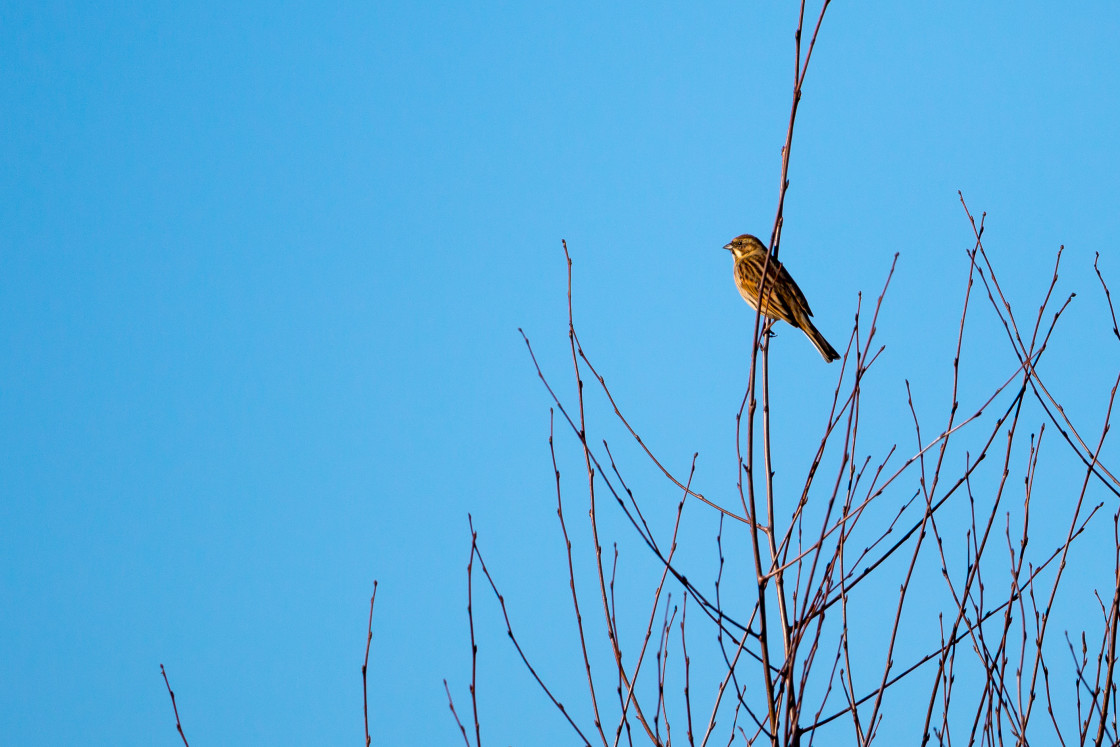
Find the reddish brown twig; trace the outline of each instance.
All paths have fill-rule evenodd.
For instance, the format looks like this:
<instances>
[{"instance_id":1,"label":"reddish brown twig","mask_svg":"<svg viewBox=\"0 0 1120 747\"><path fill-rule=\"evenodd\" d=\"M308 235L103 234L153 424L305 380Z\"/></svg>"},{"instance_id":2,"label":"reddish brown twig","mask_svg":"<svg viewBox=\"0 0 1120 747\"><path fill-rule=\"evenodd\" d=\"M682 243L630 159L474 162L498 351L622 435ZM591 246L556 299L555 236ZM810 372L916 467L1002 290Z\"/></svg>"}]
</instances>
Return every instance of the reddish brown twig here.
<instances>
[{"instance_id":1,"label":"reddish brown twig","mask_svg":"<svg viewBox=\"0 0 1120 747\"><path fill-rule=\"evenodd\" d=\"M805 9L805 1L801 1L797 28L795 32L795 61L793 97L785 142L782 149L782 159L778 205L770 242L773 255L777 259L780 241L780 233L783 222L784 200L789 186L788 173L795 121L802 94L802 89L819 30L830 1L824 0L809 45L803 64L801 58L801 43Z\"/></svg>"},{"instance_id":2,"label":"reddish brown twig","mask_svg":"<svg viewBox=\"0 0 1120 747\"><path fill-rule=\"evenodd\" d=\"M690 686L690 660L687 649L687 644L685 632L685 626L687 611L687 594L682 601L680 628L681 636L681 647L684 666L684 679L683 688L686 713L686 722L687 736L689 745L695 745L692 717Z\"/></svg>"},{"instance_id":3,"label":"reddish brown twig","mask_svg":"<svg viewBox=\"0 0 1120 747\"><path fill-rule=\"evenodd\" d=\"M595 725L604 744L607 740L603 730L587 646L581 610L578 595L572 553L572 547L564 517L560 477L560 473L556 460L553 429L554 423L554 412L550 407L549 437L548 441L556 485L557 513L563 535L568 565L569 582L578 633L588 684L590 698L595 717ZM617 630L617 625L614 620L613 590L614 576L612 569L611 594L611 627ZM615 562L617 565L617 547L615 553Z\"/></svg>"},{"instance_id":4,"label":"reddish brown twig","mask_svg":"<svg viewBox=\"0 0 1120 747\"><path fill-rule=\"evenodd\" d=\"M459 717L455 708L446 678L443 682L448 700L449 707L464 739L465 744L469 747L471 746L466 730Z\"/></svg>"},{"instance_id":5,"label":"reddish brown twig","mask_svg":"<svg viewBox=\"0 0 1120 747\"><path fill-rule=\"evenodd\" d=\"M168 678L163 664L161 662L160 669L171 700L176 721L176 728L185 746L189 746L182 727L177 709L175 695L170 686Z\"/></svg>"},{"instance_id":6,"label":"reddish brown twig","mask_svg":"<svg viewBox=\"0 0 1120 747\"><path fill-rule=\"evenodd\" d=\"M667 469L661 463L648 447L642 437L637 433L623 414L606 384L603 376L599 374L584 352L582 345L579 341L578 335L573 332L576 348L580 357L586 364L600 385L619 420L635 439L649 458L670 481L679 488L687 490L687 494L698 499L728 517L747 524L749 520L734 513L722 507L700 494L693 491L683 484Z\"/></svg>"},{"instance_id":7,"label":"reddish brown twig","mask_svg":"<svg viewBox=\"0 0 1120 747\"><path fill-rule=\"evenodd\" d=\"M369 654L372 638L372 624L374 605L378 583L375 578L373 585L373 591L371 596L367 637L367 642L363 664L361 668L363 691L363 709L365 728L366 743L367 747L371 744L371 738L369 730L368 707L367 674Z\"/></svg>"},{"instance_id":8,"label":"reddish brown twig","mask_svg":"<svg viewBox=\"0 0 1120 747\"><path fill-rule=\"evenodd\" d=\"M1016 353L1028 368L1030 374L1028 382L1039 404L1081 461L1098 477L1105 488L1120 498L1120 480L1104 465L1095 460L1091 463L1089 457L1091 450L1067 415L1064 409L1045 385L1035 365L1023 357L1023 352L1028 349L1023 342L1017 325L1011 312L1011 307L994 276L994 271L981 242L983 218L979 229L961 194L958 193L963 208L973 228L979 254L985 261L988 270L987 277L981 271L980 276L988 290L989 298L1006 331ZM1058 266L1064 247L1060 247L1055 262L1055 268L1046 298L1040 307L1030 349L1043 351L1059 317L1076 294L1071 294L1053 316L1051 323L1041 345L1036 348L1033 342L1037 337L1044 311L1058 279ZM1059 412L1061 422L1054 411ZM988 286L988 276L992 278Z\"/></svg>"},{"instance_id":9,"label":"reddish brown twig","mask_svg":"<svg viewBox=\"0 0 1120 747\"><path fill-rule=\"evenodd\" d=\"M695 469L696 454L694 454L688 481L684 488L685 494L679 502L667 560L663 570L659 584L654 592L650 615L643 641L637 660L629 680L624 679L627 688L625 701L623 705L620 724L616 733L620 733L627 711L631 704L635 702L634 686L637 681L651 636L657 609L672 558L676 551L681 518Z\"/></svg>"},{"instance_id":10,"label":"reddish brown twig","mask_svg":"<svg viewBox=\"0 0 1120 747\"><path fill-rule=\"evenodd\" d=\"M472 536L472 565L474 557L478 559L483 573L493 593L499 604L507 630L507 635L524 664L538 685L584 743L589 746L591 744L567 711L566 707L556 697L551 690L545 683L529 660L514 632L505 601L488 569L477 542L477 534L473 527L473 519L468 515ZM472 682L472 698L474 694L474 687Z\"/></svg>"},{"instance_id":11,"label":"reddish brown twig","mask_svg":"<svg viewBox=\"0 0 1120 747\"><path fill-rule=\"evenodd\" d=\"M471 551L467 566L468 614L468 620L471 648L471 677L470 692L475 731L475 747L481 747L480 730L480 722L478 714L477 693L477 660L478 648L475 635L473 615L473 567L474 559L477 554L477 535L473 526L473 517L468 513L468 521L471 532Z\"/></svg>"},{"instance_id":12,"label":"reddish brown twig","mask_svg":"<svg viewBox=\"0 0 1120 747\"><path fill-rule=\"evenodd\" d=\"M1100 282L1107 301L1112 321L1112 330L1114 335L1120 341L1120 329L1118 329L1116 316L1111 297L1110 291L1099 269L1099 252L1095 253L1094 268Z\"/></svg>"}]
</instances>

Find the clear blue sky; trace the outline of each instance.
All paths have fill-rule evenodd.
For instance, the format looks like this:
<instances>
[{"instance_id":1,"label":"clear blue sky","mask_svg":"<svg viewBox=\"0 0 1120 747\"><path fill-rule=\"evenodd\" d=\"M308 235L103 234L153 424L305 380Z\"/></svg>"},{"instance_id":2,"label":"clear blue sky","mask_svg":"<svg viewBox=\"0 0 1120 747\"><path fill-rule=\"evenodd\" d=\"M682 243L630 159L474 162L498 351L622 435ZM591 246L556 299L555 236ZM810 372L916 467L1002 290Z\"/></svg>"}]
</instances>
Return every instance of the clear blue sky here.
<instances>
[{"instance_id":1,"label":"clear blue sky","mask_svg":"<svg viewBox=\"0 0 1120 747\"><path fill-rule=\"evenodd\" d=\"M523 326L569 401L562 237L575 257L577 318L586 346L652 446L679 472L699 450L698 485L728 495L734 483L733 418L745 385L748 310L732 287L726 240L771 228L792 78L794 3L402 3L2 4L0 38L0 743L177 744L159 663L167 665L192 744L358 744L362 737L360 674L369 592L380 579L371 661L372 729L381 744L449 744L458 739L441 683L447 677L463 714L470 671L465 610L469 512L539 662L582 703L571 649L549 637L547 620L571 632L547 443L549 404L516 329ZM1111 1L1025 6L1021 3L833 3L811 66L796 133L781 255L811 300L823 332L842 349L859 292L877 295L894 252L902 256L878 329L887 350L875 379L882 417L904 413L907 378L920 408L941 422L971 238L956 192L988 216L987 247L1024 319L1037 309L1060 244L1067 245L1061 293L1079 292L1055 356L1082 360L1061 393L1095 427L1120 359L1092 268L1094 252L1120 287L1119 13ZM572 743L513 656L489 596L476 602L485 671L479 690L488 737L503 744ZM775 341L776 394L789 422L819 419L837 373L788 328ZM975 395L1015 362L979 296ZM644 500L675 504L676 496L613 430ZM569 433L559 439L572 522L583 522L578 452ZM711 518L696 509L692 540L712 559ZM904 422L869 439L869 448L915 438Z\"/></svg>"}]
</instances>

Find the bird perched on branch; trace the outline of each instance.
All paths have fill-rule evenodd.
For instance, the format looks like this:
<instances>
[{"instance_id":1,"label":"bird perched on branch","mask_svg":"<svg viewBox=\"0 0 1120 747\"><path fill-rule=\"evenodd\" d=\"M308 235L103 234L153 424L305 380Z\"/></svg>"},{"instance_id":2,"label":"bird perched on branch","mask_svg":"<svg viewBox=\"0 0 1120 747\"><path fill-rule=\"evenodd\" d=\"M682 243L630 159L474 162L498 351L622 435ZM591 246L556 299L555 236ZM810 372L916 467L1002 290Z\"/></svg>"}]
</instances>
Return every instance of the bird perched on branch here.
<instances>
[{"instance_id":1,"label":"bird perched on branch","mask_svg":"<svg viewBox=\"0 0 1120 747\"><path fill-rule=\"evenodd\" d=\"M814 325L810 319L812 312L800 288L777 259L771 257L767 266L768 250L756 236L742 234L723 247L733 254L735 282L741 295L752 308L758 310L758 306L764 266L766 267L765 289L761 294L762 306L761 313L771 319L782 320L803 331L827 362L839 359L839 355Z\"/></svg>"}]
</instances>

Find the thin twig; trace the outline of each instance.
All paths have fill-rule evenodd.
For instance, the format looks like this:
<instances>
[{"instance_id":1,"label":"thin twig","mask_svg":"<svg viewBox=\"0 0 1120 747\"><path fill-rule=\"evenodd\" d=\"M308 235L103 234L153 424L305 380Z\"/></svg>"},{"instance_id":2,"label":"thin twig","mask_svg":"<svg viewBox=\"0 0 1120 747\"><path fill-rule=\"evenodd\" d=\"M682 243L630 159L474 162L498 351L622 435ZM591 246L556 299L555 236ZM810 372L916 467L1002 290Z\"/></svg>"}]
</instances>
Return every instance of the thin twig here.
<instances>
[{"instance_id":1,"label":"thin twig","mask_svg":"<svg viewBox=\"0 0 1120 747\"><path fill-rule=\"evenodd\" d=\"M564 705L558 700L530 662L514 633L504 599L490 573L477 543L477 535L474 531L472 523L472 557L478 557L483 573L493 592L499 604L506 625L508 637L515 648L522 661L538 685L580 738L589 747L590 743L586 737L568 713Z\"/></svg>"},{"instance_id":2,"label":"thin twig","mask_svg":"<svg viewBox=\"0 0 1120 747\"><path fill-rule=\"evenodd\" d=\"M455 708L446 678L443 682L448 700L449 707L464 739L465 744L469 747L471 746L466 730L464 726L459 718Z\"/></svg>"},{"instance_id":3,"label":"thin twig","mask_svg":"<svg viewBox=\"0 0 1120 747\"><path fill-rule=\"evenodd\" d=\"M592 706L595 716L595 724L604 745L608 743L602 728L598 705L587 647L581 611L577 591L572 553L572 544L568 534L564 518L559 469L556 460L553 429L554 425L554 412L550 407L550 428L548 441L556 485L557 512L564 540L568 564L569 582L576 622ZM613 571L612 573L611 592L612 600L611 627L615 629L613 597ZM615 557L617 565L617 547Z\"/></svg>"},{"instance_id":4,"label":"thin twig","mask_svg":"<svg viewBox=\"0 0 1120 747\"><path fill-rule=\"evenodd\" d=\"M369 654L372 637L372 624L374 605L378 583L375 578L373 585L373 591L371 596L367 638L367 643L364 660L361 670L362 674L363 694L363 710L365 726L366 746L367 747L371 744L371 738L369 730L368 707L367 674Z\"/></svg>"},{"instance_id":5,"label":"thin twig","mask_svg":"<svg viewBox=\"0 0 1120 747\"><path fill-rule=\"evenodd\" d=\"M176 703L175 696L170 686L163 663L160 663L160 670L163 677L171 700L176 721L176 728L185 746L189 747L188 743L181 725Z\"/></svg>"}]
</instances>

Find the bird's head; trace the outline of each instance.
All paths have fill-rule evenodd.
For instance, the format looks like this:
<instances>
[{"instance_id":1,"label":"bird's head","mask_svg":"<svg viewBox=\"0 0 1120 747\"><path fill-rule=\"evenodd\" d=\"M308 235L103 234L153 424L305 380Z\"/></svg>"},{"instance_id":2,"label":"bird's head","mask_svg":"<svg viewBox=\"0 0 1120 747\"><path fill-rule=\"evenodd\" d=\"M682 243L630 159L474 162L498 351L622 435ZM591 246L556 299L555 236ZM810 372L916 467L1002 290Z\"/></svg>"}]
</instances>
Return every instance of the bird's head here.
<instances>
[{"instance_id":1,"label":"bird's head","mask_svg":"<svg viewBox=\"0 0 1120 747\"><path fill-rule=\"evenodd\" d=\"M744 256L758 252L767 252L766 248L758 238L752 235L744 234L737 237L723 247L732 252L735 261Z\"/></svg>"}]
</instances>

